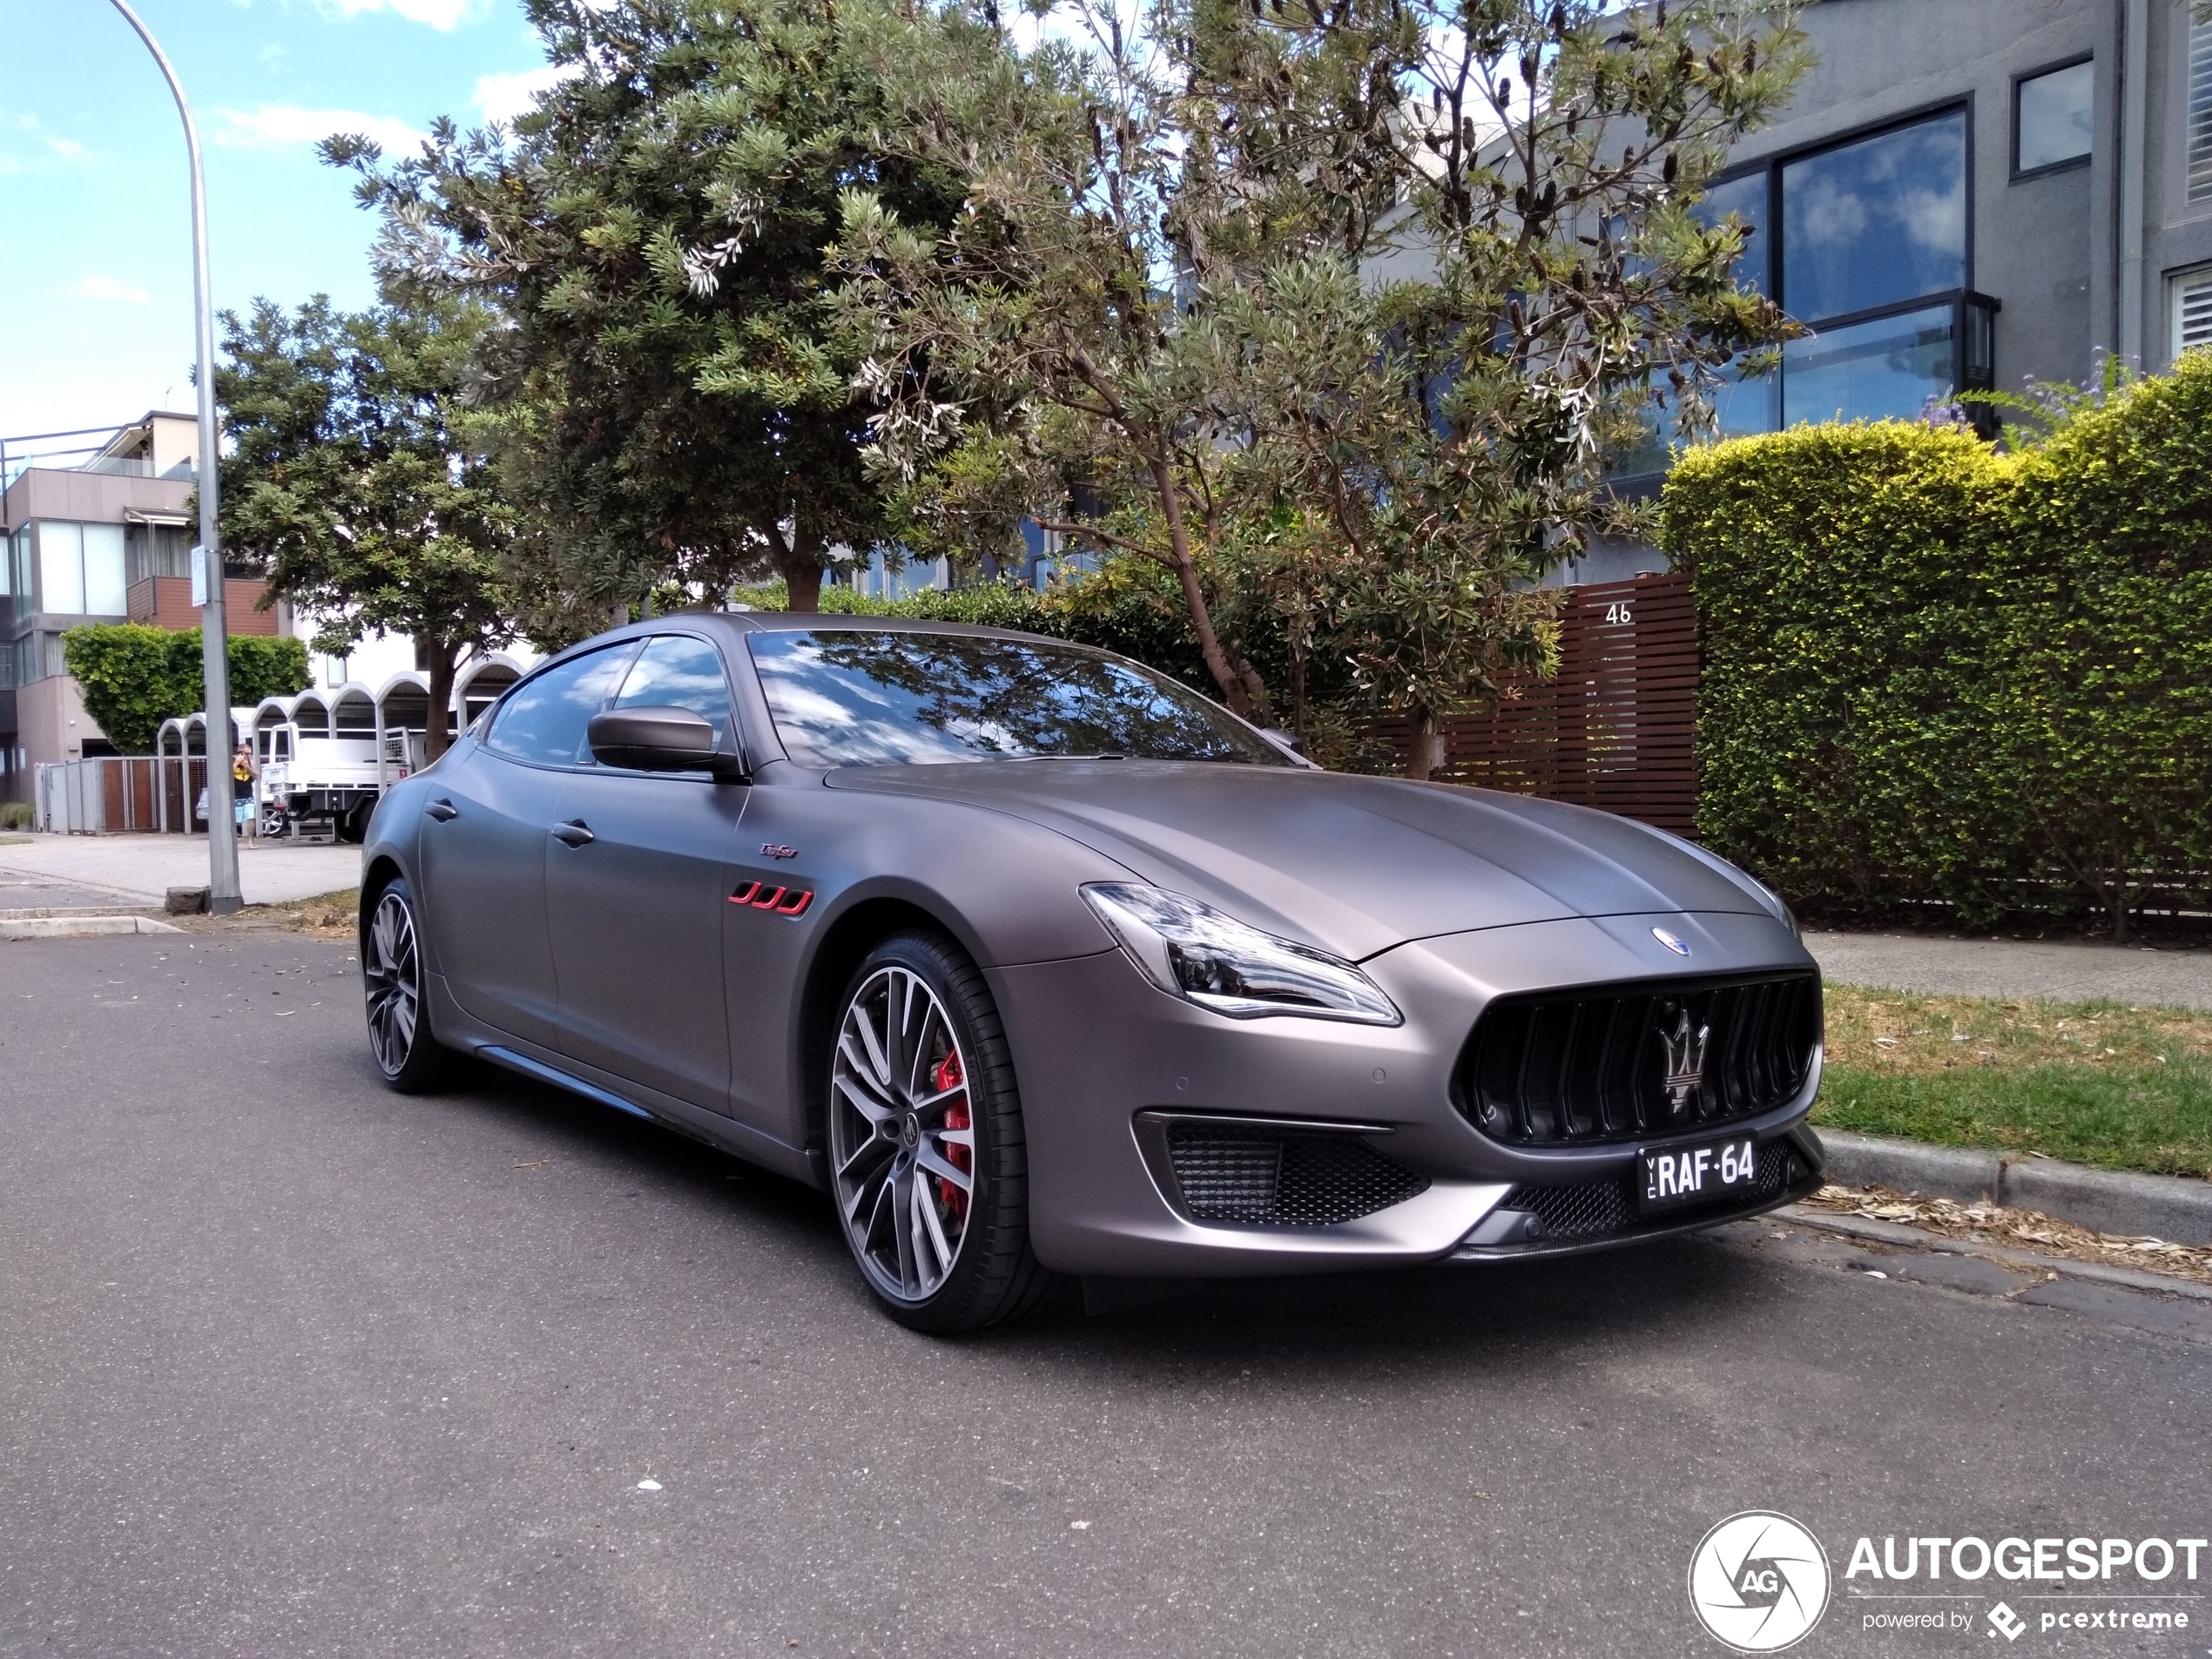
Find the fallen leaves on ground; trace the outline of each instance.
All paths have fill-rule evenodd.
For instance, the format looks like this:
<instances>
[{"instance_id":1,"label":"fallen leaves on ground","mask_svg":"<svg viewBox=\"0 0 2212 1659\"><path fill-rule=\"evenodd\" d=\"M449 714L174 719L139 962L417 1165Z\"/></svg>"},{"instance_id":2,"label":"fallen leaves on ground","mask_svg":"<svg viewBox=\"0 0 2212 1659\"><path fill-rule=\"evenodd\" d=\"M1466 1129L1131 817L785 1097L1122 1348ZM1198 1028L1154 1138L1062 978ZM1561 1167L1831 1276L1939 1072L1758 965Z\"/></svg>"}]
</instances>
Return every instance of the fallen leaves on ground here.
<instances>
[{"instance_id":1,"label":"fallen leaves on ground","mask_svg":"<svg viewBox=\"0 0 2212 1659\"><path fill-rule=\"evenodd\" d=\"M1984 1204L1965 1204L1948 1199L1908 1197L1881 1187L1851 1188L1831 1184L1801 1204L1805 1209L1901 1224L1974 1242L2019 1247L2046 1255L2168 1274L2212 1285L2212 1247L2188 1246L2147 1237L2102 1234L2040 1213Z\"/></svg>"}]
</instances>

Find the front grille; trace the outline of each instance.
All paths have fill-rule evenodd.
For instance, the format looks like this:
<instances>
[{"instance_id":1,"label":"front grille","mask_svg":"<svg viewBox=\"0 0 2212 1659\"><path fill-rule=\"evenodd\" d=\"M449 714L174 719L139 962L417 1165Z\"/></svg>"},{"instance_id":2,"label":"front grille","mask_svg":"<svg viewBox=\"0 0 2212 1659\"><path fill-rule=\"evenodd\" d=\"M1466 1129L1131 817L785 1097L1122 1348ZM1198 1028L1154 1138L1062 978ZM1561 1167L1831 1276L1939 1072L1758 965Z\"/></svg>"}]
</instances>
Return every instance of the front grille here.
<instances>
[{"instance_id":1,"label":"front grille","mask_svg":"<svg viewBox=\"0 0 2212 1659\"><path fill-rule=\"evenodd\" d=\"M1543 1231L1534 1242L1596 1239L1629 1232L1640 1224L1631 1177L1556 1185L1523 1184L1512 1190L1498 1209L1535 1214L1543 1222ZM1806 1176L1805 1167L1787 1143L1777 1143L1757 1151L1755 1187L1750 1196L1739 1191L1715 1200L1715 1207L1750 1208L1770 1202ZM1664 1211L1651 1218L1650 1225L1663 1226L1696 1211Z\"/></svg>"},{"instance_id":2,"label":"front grille","mask_svg":"<svg viewBox=\"0 0 2212 1659\"><path fill-rule=\"evenodd\" d=\"M1676 981L1581 995L1553 993L1502 997L1484 1011L1463 1055L1454 1082L1455 1104L1477 1128L1495 1139L1515 1145L1603 1144L1737 1121L1785 1106L1804 1085L1822 1030L1817 976L1802 974L1728 982Z\"/></svg>"},{"instance_id":3,"label":"front grille","mask_svg":"<svg viewBox=\"0 0 2212 1659\"><path fill-rule=\"evenodd\" d=\"M1317 1227L1351 1221L1411 1198L1427 1188L1428 1177L1393 1162L1351 1134L1265 1130L1241 1125L1219 1127L1186 1120L1171 1124L1166 1136L1169 1157L1185 1209L1196 1222Z\"/></svg>"}]
</instances>

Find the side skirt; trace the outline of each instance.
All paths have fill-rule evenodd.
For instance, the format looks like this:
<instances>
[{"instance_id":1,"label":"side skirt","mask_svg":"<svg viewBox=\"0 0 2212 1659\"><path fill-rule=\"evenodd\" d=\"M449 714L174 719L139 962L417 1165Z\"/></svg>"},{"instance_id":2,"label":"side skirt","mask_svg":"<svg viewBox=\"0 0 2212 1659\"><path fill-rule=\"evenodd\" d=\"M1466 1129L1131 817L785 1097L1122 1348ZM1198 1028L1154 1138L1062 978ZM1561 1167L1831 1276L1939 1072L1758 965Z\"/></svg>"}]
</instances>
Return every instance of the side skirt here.
<instances>
[{"instance_id":1,"label":"side skirt","mask_svg":"<svg viewBox=\"0 0 2212 1659\"><path fill-rule=\"evenodd\" d=\"M582 1064L568 1056L550 1054L535 1044L483 1023L465 1013L452 996L442 974L428 974L435 1010L433 1026L441 1041L488 1062L633 1116L645 1119L731 1155L822 1190L828 1190L826 1159L819 1150L795 1148L731 1118Z\"/></svg>"}]
</instances>

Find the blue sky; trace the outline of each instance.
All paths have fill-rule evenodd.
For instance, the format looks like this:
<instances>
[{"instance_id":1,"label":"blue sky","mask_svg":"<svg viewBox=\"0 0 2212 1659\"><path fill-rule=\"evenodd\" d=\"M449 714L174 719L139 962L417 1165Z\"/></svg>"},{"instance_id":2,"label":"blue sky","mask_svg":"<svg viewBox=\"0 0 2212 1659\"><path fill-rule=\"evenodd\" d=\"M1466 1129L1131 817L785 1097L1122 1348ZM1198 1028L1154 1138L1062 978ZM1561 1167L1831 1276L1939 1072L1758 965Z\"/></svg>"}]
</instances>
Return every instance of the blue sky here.
<instances>
[{"instance_id":1,"label":"blue sky","mask_svg":"<svg viewBox=\"0 0 2212 1659\"><path fill-rule=\"evenodd\" d=\"M157 67L108 0L0 0L0 435L123 422L155 406L190 411L192 349L187 178L181 128ZM547 73L542 47L514 0L132 0L179 71L200 126L208 180L212 287L217 307L241 308L260 294L292 305L320 291L352 307L374 298L366 255L374 223L351 199L350 178L319 163L314 144L328 132L368 130L395 149L443 113L467 125L515 112Z\"/></svg>"}]
</instances>

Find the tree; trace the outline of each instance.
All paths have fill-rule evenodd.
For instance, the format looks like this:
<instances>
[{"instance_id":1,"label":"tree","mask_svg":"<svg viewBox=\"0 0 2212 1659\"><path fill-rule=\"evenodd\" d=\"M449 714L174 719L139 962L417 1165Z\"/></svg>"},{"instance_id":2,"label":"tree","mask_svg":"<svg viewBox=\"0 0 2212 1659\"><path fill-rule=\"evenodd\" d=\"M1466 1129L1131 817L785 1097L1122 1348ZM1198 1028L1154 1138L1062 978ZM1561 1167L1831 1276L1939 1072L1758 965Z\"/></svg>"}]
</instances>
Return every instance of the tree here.
<instances>
[{"instance_id":1,"label":"tree","mask_svg":"<svg viewBox=\"0 0 2212 1659\"><path fill-rule=\"evenodd\" d=\"M200 630L174 631L129 624L84 625L63 634L67 670L78 683L86 710L120 752L130 754L152 753L162 723L199 711L205 700ZM292 695L309 685L305 643L294 638L232 634L226 641L231 693L236 706L251 707L268 697Z\"/></svg>"},{"instance_id":2,"label":"tree","mask_svg":"<svg viewBox=\"0 0 2212 1659\"><path fill-rule=\"evenodd\" d=\"M487 395L516 499L530 501L561 586L624 607L670 581L711 592L767 569L785 578L792 609L814 609L824 568L884 533L883 497L860 465L868 431L852 386L856 365L829 337L821 248L834 231L840 189L863 181L912 219L934 223L957 205L916 165L885 160L869 141L884 92L849 42L866 6L813 0L530 1L528 9L553 62L575 70L507 133L496 128L463 135L442 121L421 155L388 165L367 139L334 140L326 155L361 172L361 199L386 215L379 256L388 277L412 293L472 293L496 305L512 324L487 355Z\"/></svg>"},{"instance_id":3,"label":"tree","mask_svg":"<svg viewBox=\"0 0 2212 1659\"><path fill-rule=\"evenodd\" d=\"M467 440L462 401L470 364L491 320L474 301L448 300L345 314L318 295L292 315L264 300L245 319L226 313L216 388L232 449L222 460L222 529L227 556L260 563L273 591L319 619L316 648L337 655L374 631L410 634L428 656L431 708L446 710L462 654L489 650L515 637L515 599L502 565L515 516L495 488L488 456ZM447 745L443 720L433 713L425 748L435 758Z\"/></svg>"},{"instance_id":4,"label":"tree","mask_svg":"<svg viewBox=\"0 0 2212 1659\"><path fill-rule=\"evenodd\" d=\"M1106 510L1054 525L1080 541L1164 563L1180 581L1209 669L1233 707L1264 713L1267 690L1214 616L1252 605L1223 583L1269 583L1312 621L1314 649L1339 655L1373 705L1411 710L1420 732L1411 771L1426 777L1440 759L1443 718L1547 658L1547 608L1534 584L1595 529L1641 527L1605 490L1606 459L1656 417L1696 433L1719 381L1788 334L1778 309L1732 281L1742 226L1700 223L1693 206L1732 142L1778 109L1805 64L1792 0L1710 0L1628 10L1609 0L1347 0L1325 7L1163 0L1129 17L1110 0L1068 0L1035 49L1016 52L986 16L903 37L901 125L885 143L962 177L967 205L948 232L911 226L864 188L847 196L840 257L847 320L873 347L862 371L879 396L879 463L917 500L916 516L954 524L1020 493L1064 504L1078 484ZM1222 556L1285 513L1301 527L1296 569ZM996 57L965 44L962 24L1000 45Z\"/></svg>"},{"instance_id":5,"label":"tree","mask_svg":"<svg viewBox=\"0 0 2212 1659\"><path fill-rule=\"evenodd\" d=\"M969 550L995 522L1003 539L1024 505L1049 529L1163 566L1179 585L1206 667L1231 707L1265 717L1270 691L1235 637L1223 637L1209 588L1231 524L1232 477L1249 439L1221 398L1232 342L1217 328L1216 300L1290 253L1361 242L1389 203L1395 91L1389 71L1414 48L1401 11L1351 3L1334 25L1274 29L1214 0L1164 0L1143 27L1109 0L1071 0L1032 51L1017 51L994 10L947 9L878 30L880 75L899 92L883 147L962 180L962 212L943 230L908 223L881 193L858 185L846 195L839 261L846 325L867 352L861 375L881 405L873 423L881 470L899 483L921 536Z\"/></svg>"}]
</instances>

